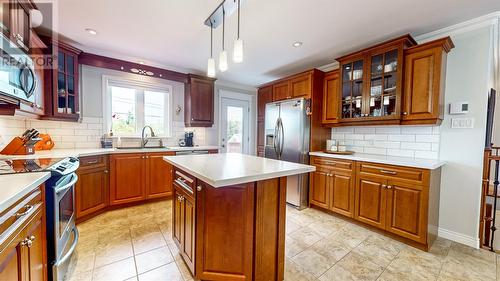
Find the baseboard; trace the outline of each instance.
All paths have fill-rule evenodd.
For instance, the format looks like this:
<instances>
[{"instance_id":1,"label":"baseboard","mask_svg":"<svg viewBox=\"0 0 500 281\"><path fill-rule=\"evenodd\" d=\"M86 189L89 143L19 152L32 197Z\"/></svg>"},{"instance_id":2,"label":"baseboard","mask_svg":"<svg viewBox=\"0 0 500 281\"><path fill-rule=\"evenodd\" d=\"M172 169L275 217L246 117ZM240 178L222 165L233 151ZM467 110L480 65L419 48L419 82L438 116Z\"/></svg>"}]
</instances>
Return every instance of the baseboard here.
<instances>
[{"instance_id":1,"label":"baseboard","mask_svg":"<svg viewBox=\"0 0 500 281\"><path fill-rule=\"evenodd\" d=\"M469 246L478 249L479 247L479 242L480 244L479 238L468 236L460 233L445 229L439 227L438 232L438 236L449 240Z\"/></svg>"}]
</instances>

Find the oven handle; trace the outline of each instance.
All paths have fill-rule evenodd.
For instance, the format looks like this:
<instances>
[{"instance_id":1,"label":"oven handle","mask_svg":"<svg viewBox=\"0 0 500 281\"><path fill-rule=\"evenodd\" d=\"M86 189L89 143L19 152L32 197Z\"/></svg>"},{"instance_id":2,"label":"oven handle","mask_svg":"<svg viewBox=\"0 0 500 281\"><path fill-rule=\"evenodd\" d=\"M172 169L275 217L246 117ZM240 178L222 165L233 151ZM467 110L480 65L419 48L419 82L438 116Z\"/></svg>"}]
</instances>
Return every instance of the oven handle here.
<instances>
[{"instance_id":1,"label":"oven handle","mask_svg":"<svg viewBox=\"0 0 500 281\"><path fill-rule=\"evenodd\" d=\"M69 259L75 250L79 239L79 234L78 230L76 226L73 226L75 227L71 230L74 232L74 239L73 243L66 254L58 261L54 264L54 267L57 267L64 263L67 259Z\"/></svg>"},{"instance_id":2,"label":"oven handle","mask_svg":"<svg viewBox=\"0 0 500 281\"><path fill-rule=\"evenodd\" d=\"M73 179L67 184L61 187L56 187L55 189L55 193L57 194L67 189L68 189L74 185L75 185L78 179L78 176L76 174L72 174Z\"/></svg>"}]
</instances>

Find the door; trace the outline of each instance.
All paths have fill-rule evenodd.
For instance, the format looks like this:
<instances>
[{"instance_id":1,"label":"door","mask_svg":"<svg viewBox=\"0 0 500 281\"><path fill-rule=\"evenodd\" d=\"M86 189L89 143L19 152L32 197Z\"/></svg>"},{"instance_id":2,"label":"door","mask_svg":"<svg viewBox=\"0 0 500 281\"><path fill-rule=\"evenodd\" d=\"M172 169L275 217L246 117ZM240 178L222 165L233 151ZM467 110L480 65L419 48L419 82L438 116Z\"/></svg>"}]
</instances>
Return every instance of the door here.
<instances>
[{"instance_id":1,"label":"door","mask_svg":"<svg viewBox=\"0 0 500 281\"><path fill-rule=\"evenodd\" d=\"M386 188L387 184L386 180L378 177L363 175L359 175L358 177L356 189L356 200L355 218L360 221L377 227L385 230L386 212Z\"/></svg>"},{"instance_id":2,"label":"door","mask_svg":"<svg viewBox=\"0 0 500 281\"><path fill-rule=\"evenodd\" d=\"M181 193L174 186L173 195L173 229L172 234L174 242L176 243L179 249L182 249L183 239L183 228L184 212L183 214L184 205L181 199Z\"/></svg>"},{"instance_id":3,"label":"door","mask_svg":"<svg viewBox=\"0 0 500 281\"><path fill-rule=\"evenodd\" d=\"M327 74L324 79L323 98L323 109L322 124L328 124L337 123L339 118L339 108L340 110L339 101L339 75L338 71L334 71Z\"/></svg>"},{"instance_id":4,"label":"door","mask_svg":"<svg viewBox=\"0 0 500 281\"><path fill-rule=\"evenodd\" d=\"M418 242L425 243L427 238L426 235L427 207L425 203L428 201L428 189L418 185L401 183L402 182L389 181L387 187L387 223L386 230L393 233L410 239Z\"/></svg>"},{"instance_id":5,"label":"door","mask_svg":"<svg viewBox=\"0 0 500 281\"><path fill-rule=\"evenodd\" d=\"M265 125L264 136L264 146L265 144L264 153L266 158L278 159L277 151L278 125L278 121L280 113L280 103L268 103L266 106L265 118L264 127Z\"/></svg>"},{"instance_id":6,"label":"door","mask_svg":"<svg viewBox=\"0 0 500 281\"><path fill-rule=\"evenodd\" d=\"M149 153L147 156L147 198L149 199L168 196L172 194L172 165L163 160L163 157L167 155L175 155L175 152L169 152L167 153Z\"/></svg>"},{"instance_id":7,"label":"door","mask_svg":"<svg viewBox=\"0 0 500 281\"><path fill-rule=\"evenodd\" d=\"M144 154L117 154L111 156L110 169L111 170L110 177L110 205L114 205L144 200L146 197L145 187L146 165L145 161L146 159Z\"/></svg>"},{"instance_id":8,"label":"door","mask_svg":"<svg viewBox=\"0 0 500 281\"><path fill-rule=\"evenodd\" d=\"M330 202L329 197L330 185L329 170L319 167L318 166L315 172L310 173L310 188L309 199L310 203L323 208L328 209Z\"/></svg>"},{"instance_id":9,"label":"door","mask_svg":"<svg viewBox=\"0 0 500 281\"><path fill-rule=\"evenodd\" d=\"M201 125L212 125L213 123L214 93L214 85L212 80L207 80L195 78L191 78L190 89L190 118L191 116L190 122L194 126L198 124Z\"/></svg>"},{"instance_id":10,"label":"door","mask_svg":"<svg viewBox=\"0 0 500 281\"><path fill-rule=\"evenodd\" d=\"M340 172L334 170L331 175L330 179L331 183L330 185L331 189L330 194L330 204L329 208L333 211L340 214L350 217L354 217L354 194L355 192L353 175L349 172Z\"/></svg>"},{"instance_id":11,"label":"door","mask_svg":"<svg viewBox=\"0 0 500 281\"><path fill-rule=\"evenodd\" d=\"M46 280L45 273L46 260L44 248L45 235L43 222L42 211L40 211L33 219L31 223L26 227L26 235L25 239L29 240L27 247L28 268L27 272L29 272L29 278L26 280L33 281L37 281Z\"/></svg>"},{"instance_id":12,"label":"door","mask_svg":"<svg viewBox=\"0 0 500 281\"><path fill-rule=\"evenodd\" d=\"M250 141L249 118L250 106L249 101L229 98L221 98L221 105L220 117L221 125L221 134L220 139L221 141L222 153L243 153L248 154Z\"/></svg>"},{"instance_id":13,"label":"door","mask_svg":"<svg viewBox=\"0 0 500 281\"><path fill-rule=\"evenodd\" d=\"M109 198L109 188L108 181L109 183L108 170L101 168L95 168L97 169L84 170L80 169L78 172L79 179L75 186L76 208L76 215L77 219L102 209L108 206Z\"/></svg>"}]
</instances>

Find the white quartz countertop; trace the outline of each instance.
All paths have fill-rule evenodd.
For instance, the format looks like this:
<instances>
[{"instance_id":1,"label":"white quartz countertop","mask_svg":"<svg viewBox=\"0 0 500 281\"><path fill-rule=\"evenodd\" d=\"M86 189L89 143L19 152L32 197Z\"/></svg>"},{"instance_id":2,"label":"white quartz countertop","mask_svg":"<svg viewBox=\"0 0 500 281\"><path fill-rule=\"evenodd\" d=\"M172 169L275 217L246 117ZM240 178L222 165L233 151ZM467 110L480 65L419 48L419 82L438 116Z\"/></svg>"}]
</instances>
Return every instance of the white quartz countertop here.
<instances>
[{"instance_id":1,"label":"white quartz countertop","mask_svg":"<svg viewBox=\"0 0 500 281\"><path fill-rule=\"evenodd\" d=\"M182 170L214 187L220 187L245 183L311 172L316 170L314 166L306 165L283 161L236 153L224 153L220 154L189 155L173 156L164 156L164 160L168 162Z\"/></svg>"},{"instance_id":2,"label":"white quartz countertop","mask_svg":"<svg viewBox=\"0 0 500 281\"><path fill-rule=\"evenodd\" d=\"M121 149L115 148L96 148L74 149L55 149L51 150L39 151L32 155L1 155L0 153L0 158L17 159L27 159L50 158L62 158L71 156L76 157L80 157L97 155L110 154L135 153L160 152L175 152L180 151L203 150L214 150L220 148L217 146L196 146L194 147L176 147L154 148Z\"/></svg>"},{"instance_id":3,"label":"white quartz countertop","mask_svg":"<svg viewBox=\"0 0 500 281\"><path fill-rule=\"evenodd\" d=\"M427 169L431 170L436 169L447 163L441 160L431 159L415 158L405 157L401 157L382 155L367 154L359 153L355 153L351 155L347 155L331 154L318 151L319 152L310 152L309 155L313 156L317 156L357 161L361 161L384 164L417 168Z\"/></svg>"},{"instance_id":4,"label":"white quartz countertop","mask_svg":"<svg viewBox=\"0 0 500 281\"><path fill-rule=\"evenodd\" d=\"M50 172L37 172L35 173L25 173L4 175L0 175L0 213L2 212L12 205L27 194L46 181L50 176Z\"/></svg>"}]
</instances>

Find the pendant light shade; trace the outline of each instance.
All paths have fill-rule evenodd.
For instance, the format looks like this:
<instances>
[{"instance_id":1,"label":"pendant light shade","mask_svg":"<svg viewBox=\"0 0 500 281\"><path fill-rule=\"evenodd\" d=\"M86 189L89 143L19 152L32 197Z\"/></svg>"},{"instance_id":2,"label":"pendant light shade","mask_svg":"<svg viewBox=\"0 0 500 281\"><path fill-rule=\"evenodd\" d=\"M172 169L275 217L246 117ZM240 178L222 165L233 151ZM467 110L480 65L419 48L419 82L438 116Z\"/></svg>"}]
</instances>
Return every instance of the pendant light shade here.
<instances>
[{"instance_id":1,"label":"pendant light shade","mask_svg":"<svg viewBox=\"0 0 500 281\"><path fill-rule=\"evenodd\" d=\"M219 69L221 72L225 72L228 68L228 65L227 52L225 49L225 10L223 9L222 28L222 50L219 56Z\"/></svg>"},{"instance_id":2,"label":"pendant light shade","mask_svg":"<svg viewBox=\"0 0 500 281\"><path fill-rule=\"evenodd\" d=\"M215 77L216 73L215 65L215 61L213 57L213 28L214 27L210 26L210 58L208 59L207 68L207 76L212 78Z\"/></svg>"},{"instance_id":3,"label":"pendant light shade","mask_svg":"<svg viewBox=\"0 0 500 281\"><path fill-rule=\"evenodd\" d=\"M238 15L237 35L237 39L234 41L233 54L233 62L238 63L244 62L243 61L243 41L240 37L240 0L236 0L238 1L238 11L237 9Z\"/></svg>"},{"instance_id":4,"label":"pendant light shade","mask_svg":"<svg viewBox=\"0 0 500 281\"><path fill-rule=\"evenodd\" d=\"M226 71L228 69L228 65L227 52L226 50L222 50L219 57L219 70L222 72Z\"/></svg>"}]
</instances>

